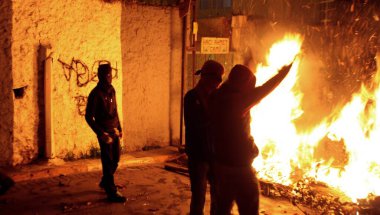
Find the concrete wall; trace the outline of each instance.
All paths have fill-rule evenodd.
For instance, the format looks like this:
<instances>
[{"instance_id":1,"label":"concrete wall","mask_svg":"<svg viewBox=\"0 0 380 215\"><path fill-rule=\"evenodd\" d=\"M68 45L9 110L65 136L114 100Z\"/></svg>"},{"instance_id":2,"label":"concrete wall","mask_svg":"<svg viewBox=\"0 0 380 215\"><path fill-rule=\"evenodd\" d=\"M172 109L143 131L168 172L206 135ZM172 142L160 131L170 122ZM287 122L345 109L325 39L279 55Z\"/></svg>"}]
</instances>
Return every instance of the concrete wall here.
<instances>
[{"instance_id":1,"label":"concrete wall","mask_svg":"<svg viewBox=\"0 0 380 215\"><path fill-rule=\"evenodd\" d=\"M98 0L40 1L36 0L14 1L7 0L0 3L0 30L5 37L1 37L0 42L4 48L0 54L1 66L1 102L0 107L2 118L0 126L0 152L5 155L0 158L0 164L10 163L15 164L28 163L39 157L46 157L45 118L46 118L44 85L46 60L52 63L51 70L52 126L53 132L52 157L73 159L83 157L92 150L98 150L97 138L84 120L84 112L88 94L96 86L97 80L96 73L98 64L102 61L109 61L113 68L114 77L113 84L116 90L119 114L124 132L123 145L124 150L140 150L145 146L162 146L178 143L179 137L180 94L182 27L177 8L145 6ZM25 88L25 95L21 98L14 98L12 88Z\"/></svg>"},{"instance_id":2,"label":"concrete wall","mask_svg":"<svg viewBox=\"0 0 380 215\"><path fill-rule=\"evenodd\" d=\"M124 123L125 137L125 145L128 150L139 150L145 146L159 146L168 145L169 142L177 143L179 136L180 94L181 52L181 24L177 8L167 8L144 6L133 4L127 4L123 6L121 22L121 32L123 67L123 110L125 117Z\"/></svg>"},{"instance_id":3,"label":"concrete wall","mask_svg":"<svg viewBox=\"0 0 380 215\"><path fill-rule=\"evenodd\" d=\"M101 1L72 0L68 1L49 1L27 0L25 1L14 1L12 22L15 27L12 32L13 82L14 87L27 86L25 97L14 101L14 155L13 160L14 164L29 162L37 156L39 149L39 140L44 138L39 130L44 129L44 123L40 116L44 115L43 86L43 66L44 60L39 51L43 47L51 46L54 53L52 71L52 94L53 106L52 113L54 128L54 145L53 155L60 157L70 156L77 157L84 153L93 145L97 146L96 138L85 122L84 117L80 114L78 109L83 107L87 96L96 83L95 81L89 81L96 70L98 60L107 60L111 62L112 66L121 71L120 24L121 4L107 4ZM121 105L121 85L122 75L120 74L113 82L117 92L118 101ZM80 60L82 63L73 63L71 59ZM78 79L77 73L87 73ZM72 68L64 68L65 64L71 65ZM77 80L84 85L78 85ZM120 107L120 113L122 119L122 112Z\"/></svg>"},{"instance_id":4,"label":"concrete wall","mask_svg":"<svg viewBox=\"0 0 380 215\"><path fill-rule=\"evenodd\" d=\"M13 96L12 87L13 87L12 80L12 62L11 47L12 25L11 19L12 19L11 1L0 1L0 45L0 103L0 164L5 163L9 163L12 155L13 150L12 146L13 134Z\"/></svg>"}]
</instances>

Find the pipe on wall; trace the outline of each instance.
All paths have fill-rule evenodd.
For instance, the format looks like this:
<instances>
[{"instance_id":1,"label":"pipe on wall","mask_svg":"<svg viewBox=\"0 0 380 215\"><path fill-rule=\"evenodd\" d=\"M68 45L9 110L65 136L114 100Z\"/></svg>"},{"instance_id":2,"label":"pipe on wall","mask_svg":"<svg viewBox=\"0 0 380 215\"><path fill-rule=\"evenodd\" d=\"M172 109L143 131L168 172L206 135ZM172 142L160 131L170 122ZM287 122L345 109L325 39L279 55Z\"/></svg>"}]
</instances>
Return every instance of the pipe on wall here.
<instances>
[{"instance_id":1,"label":"pipe on wall","mask_svg":"<svg viewBox=\"0 0 380 215\"><path fill-rule=\"evenodd\" d=\"M53 118L53 111L54 109L52 99L52 75L53 59L53 55L52 48L49 44L48 46L44 46L46 56L47 56L45 60L45 68L44 80L45 114L45 130L46 140L45 149L46 157L49 158L53 158L55 155L54 129Z\"/></svg>"},{"instance_id":2,"label":"pipe on wall","mask_svg":"<svg viewBox=\"0 0 380 215\"><path fill-rule=\"evenodd\" d=\"M181 75L181 88L180 115L180 145L183 145L183 128L184 102L183 97L184 99L184 88L185 74L187 62L186 52L187 44L187 38L188 32L187 27L188 17L187 15L182 18L182 56Z\"/></svg>"}]
</instances>

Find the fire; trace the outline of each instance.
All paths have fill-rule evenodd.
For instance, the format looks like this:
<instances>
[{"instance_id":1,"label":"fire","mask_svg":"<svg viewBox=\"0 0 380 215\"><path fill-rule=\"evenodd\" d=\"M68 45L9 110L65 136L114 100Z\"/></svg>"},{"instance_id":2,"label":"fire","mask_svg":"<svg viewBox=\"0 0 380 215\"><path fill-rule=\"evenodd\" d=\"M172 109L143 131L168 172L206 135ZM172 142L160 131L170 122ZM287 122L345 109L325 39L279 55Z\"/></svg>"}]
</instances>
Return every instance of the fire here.
<instances>
[{"instance_id":1,"label":"fire","mask_svg":"<svg viewBox=\"0 0 380 215\"><path fill-rule=\"evenodd\" d=\"M267 57L267 65L258 65L257 70L257 85L260 85L274 75L281 67L294 61L291 71L278 88L251 110L252 121L251 126L251 132L261 152L252 165L258 170L258 176L263 179L291 186L297 179L297 173L301 172L304 178L312 178L318 181L323 182L342 191L355 202L360 198L366 198L369 194L380 195L380 146L380 119L376 117L380 112L380 106L375 102L380 100L380 68L370 88L363 85L360 91L339 111L333 113L307 133L299 133L293 121L302 115L302 110L300 106L303 95L297 88L300 58L302 42L301 35L287 35L283 40L273 45ZM328 144L339 144L343 147L346 159L343 167L337 167L333 165L334 160L324 160L315 156L315 150L322 141Z\"/></svg>"},{"instance_id":2,"label":"fire","mask_svg":"<svg viewBox=\"0 0 380 215\"><path fill-rule=\"evenodd\" d=\"M275 181L287 185L291 183L290 176L293 170L292 163L296 156L298 145L300 141L296 131L296 128L291 122L303 113L299 108L302 94L297 94L292 91L297 82L299 61L296 57L301 51L302 38L298 35L288 35L280 42L273 45L267 59L269 66L259 65L257 69L257 85L261 85L276 73L283 66L291 63L295 59L290 72L284 81L268 96L257 106L251 110L251 115L253 120L251 126L251 131L256 143L261 151L260 156L255 160L254 165L258 170L264 170L259 172L259 177Z\"/></svg>"}]
</instances>

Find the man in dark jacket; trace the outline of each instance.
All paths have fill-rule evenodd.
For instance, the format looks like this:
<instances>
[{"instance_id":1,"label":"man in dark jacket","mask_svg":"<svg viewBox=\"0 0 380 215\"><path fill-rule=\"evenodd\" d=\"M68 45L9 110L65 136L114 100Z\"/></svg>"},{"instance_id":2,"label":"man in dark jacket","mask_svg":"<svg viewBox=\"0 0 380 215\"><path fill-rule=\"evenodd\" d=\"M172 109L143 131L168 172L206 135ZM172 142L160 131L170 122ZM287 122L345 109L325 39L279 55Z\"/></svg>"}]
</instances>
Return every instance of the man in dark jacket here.
<instances>
[{"instance_id":1,"label":"man in dark jacket","mask_svg":"<svg viewBox=\"0 0 380 215\"><path fill-rule=\"evenodd\" d=\"M112 70L110 64L103 64L98 66L98 77L99 81L96 87L90 92L88 99L85 118L89 125L96 134L100 145L103 176L99 185L101 187L106 191L109 201L114 202L125 202L126 199L118 192L114 182L114 174L117 168L120 157L120 139L122 135L122 131L118 115L116 101L115 90L112 85Z\"/></svg>"},{"instance_id":2,"label":"man in dark jacket","mask_svg":"<svg viewBox=\"0 0 380 215\"><path fill-rule=\"evenodd\" d=\"M256 78L247 66L237 65L232 68L227 80L213 95L211 99L212 124L213 132L215 155L216 198L217 209L215 214L222 215L230 214L233 204L235 200L238 206L239 214L246 215L253 215L258 214L259 204L259 189L258 182L252 164L254 158L258 155L259 151L250 132L250 121L251 123L250 109L277 87L289 72L291 65L283 67L276 75L260 87L255 87Z\"/></svg>"},{"instance_id":3,"label":"man in dark jacket","mask_svg":"<svg viewBox=\"0 0 380 215\"><path fill-rule=\"evenodd\" d=\"M190 215L199 215L203 214L207 185L207 181L210 181L211 204L211 214L214 214L215 205L214 192L214 188L212 180L212 175L210 171L211 165L211 160L212 152L209 140L209 129L210 124L208 99L210 94L220 85L224 71L224 67L220 63L210 60L205 62L201 69L196 74L201 76L200 80L194 89L187 92L184 98L184 115L186 132L185 139L186 139L185 150L188 157L188 169L190 177L191 188L192 194L190 208Z\"/></svg>"}]
</instances>

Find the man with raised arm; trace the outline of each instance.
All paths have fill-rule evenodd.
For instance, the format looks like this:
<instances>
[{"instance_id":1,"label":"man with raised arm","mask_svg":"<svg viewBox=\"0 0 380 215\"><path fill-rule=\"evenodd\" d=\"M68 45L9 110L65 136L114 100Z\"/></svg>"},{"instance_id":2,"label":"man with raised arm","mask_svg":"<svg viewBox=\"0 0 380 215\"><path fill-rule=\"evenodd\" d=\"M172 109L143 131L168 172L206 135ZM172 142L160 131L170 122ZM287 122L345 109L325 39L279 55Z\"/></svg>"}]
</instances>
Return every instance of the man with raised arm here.
<instances>
[{"instance_id":1,"label":"man with raised arm","mask_svg":"<svg viewBox=\"0 0 380 215\"><path fill-rule=\"evenodd\" d=\"M232 69L227 80L213 95L211 99L211 105L213 136L214 140L213 142L215 153L216 202L217 207L216 214L221 215L230 214L234 200L237 204L240 215L253 215L258 214L259 204L259 187L255 172L252 166L253 159L258 156L259 151L250 133L250 121L251 123L250 109L276 88L289 72L291 65L285 66L273 77L260 87L256 87L256 78L249 68L243 65L235 65Z\"/></svg>"}]
</instances>

